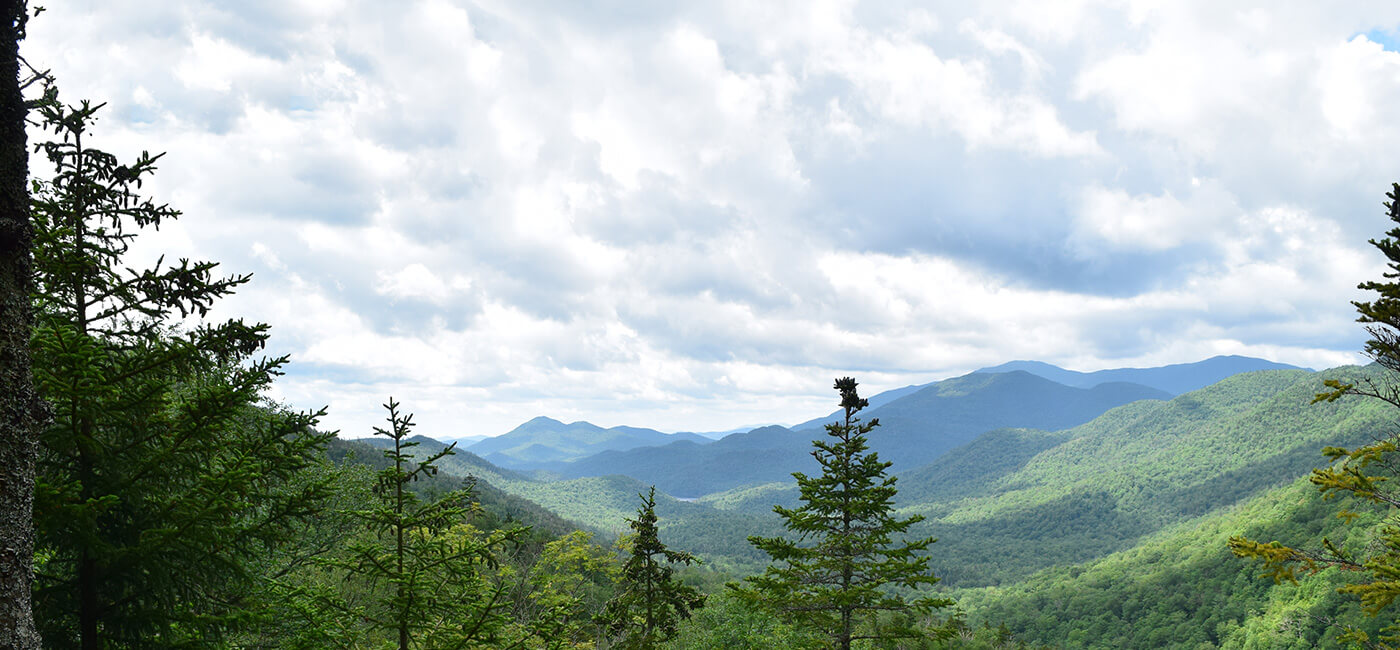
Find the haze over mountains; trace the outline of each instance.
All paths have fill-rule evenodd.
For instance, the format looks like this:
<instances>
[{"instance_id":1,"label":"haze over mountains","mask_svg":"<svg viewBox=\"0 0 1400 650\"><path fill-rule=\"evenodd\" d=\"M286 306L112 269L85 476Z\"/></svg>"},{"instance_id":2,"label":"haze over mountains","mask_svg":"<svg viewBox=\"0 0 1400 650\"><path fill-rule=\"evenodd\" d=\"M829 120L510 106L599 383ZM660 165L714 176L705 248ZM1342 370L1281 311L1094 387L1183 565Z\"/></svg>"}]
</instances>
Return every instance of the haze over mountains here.
<instances>
[{"instance_id":1,"label":"haze over mountains","mask_svg":"<svg viewBox=\"0 0 1400 650\"><path fill-rule=\"evenodd\" d=\"M1087 389L1068 387L1018 370L1012 373L974 374L935 383L861 413L864 420L878 418L881 426L870 437L870 446L884 458L896 461L896 470L919 466L989 430L1006 427L1060 429L1087 422L1110 408L1138 400L1170 398L1167 393L1136 384L1110 383ZM798 431L771 426L744 434L735 434L704 446L676 443L664 446L608 451L550 469L569 477L621 474L632 476L677 496L696 497L745 485L788 479L793 471L813 471L817 467L809 455L811 439L822 434L815 425Z\"/></svg>"},{"instance_id":2,"label":"haze over mountains","mask_svg":"<svg viewBox=\"0 0 1400 650\"><path fill-rule=\"evenodd\" d=\"M885 458L897 460L896 472L927 463L986 431L1008 427L1059 430L1087 422L1111 408L1143 399L1164 400L1241 372L1295 367L1260 359L1236 356L1220 356L1193 363L1150 368L1126 368L1083 373L1040 362L1016 361L947 380L886 391L872 396L862 418L880 418L881 426L870 445ZM545 417L534 418L506 434L471 444L465 448L495 464L520 470L544 469L569 478L623 474L652 484L669 493L691 498L743 486L790 479L791 472L809 469L808 444L824 423L837 419L834 413L789 427L770 426L725 436L716 442L694 433L667 434L651 429L635 427L602 428L584 421L567 424Z\"/></svg>"},{"instance_id":3,"label":"haze over mountains","mask_svg":"<svg viewBox=\"0 0 1400 650\"><path fill-rule=\"evenodd\" d=\"M700 443L710 442L709 438L693 433L668 434L646 428L619 426L605 429L587 422L564 423L550 418L541 416L532 419L507 433L471 444L467 449L491 462L510 467L525 469L552 462L576 460L605 450L624 450L642 446L661 445L676 441Z\"/></svg>"},{"instance_id":4,"label":"haze over mountains","mask_svg":"<svg viewBox=\"0 0 1400 650\"><path fill-rule=\"evenodd\" d=\"M1068 370L1043 362L1020 360L978 370L979 373L996 373L1022 370L1065 385L1086 388L1109 382L1128 382L1152 387L1176 395L1202 388L1239 373L1261 370L1288 369L1300 369L1296 366L1250 357L1230 355L1212 357L1198 362L1166 365L1161 367L1108 369L1091 372L1081 372Z\"/></svg>"}]
</instances>

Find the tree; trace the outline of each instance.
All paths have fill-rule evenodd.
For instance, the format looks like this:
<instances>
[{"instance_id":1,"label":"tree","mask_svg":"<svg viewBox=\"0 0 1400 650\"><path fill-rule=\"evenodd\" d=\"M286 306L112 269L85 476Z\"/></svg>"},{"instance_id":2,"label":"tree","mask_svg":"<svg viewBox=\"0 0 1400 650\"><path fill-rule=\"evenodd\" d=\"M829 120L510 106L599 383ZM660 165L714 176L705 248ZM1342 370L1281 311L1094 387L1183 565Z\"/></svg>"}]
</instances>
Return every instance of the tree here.
<instances>
[{"instance_id":1,"label":"tree","mask_svg":"<svg viewBox=\"0 0 1400 650\"><path fill-rule=\"evenodd\" d=\"M629 526L634 532L629 556L622 569L620 593L609 601L597 619L616 640L615 647L629 649L652 649L675 636L679 622L690 617L692 611L703 607L706 599L696 588L684 584L674 577L674 564L690 565L699 561L689 552L671 551L659 540L655 510L655 486L645 496L638 494L642 502L636 519L629 519Z\"/></svg>"},{"instance_id":2,"label":"tree","mask_svg":"<svg viewBox=\"0 0 1400 650\"><path fill-rule=\"evenodd\" d=\"M389 429L375 427L374 434L388 438L392 446L382 453L393 464L378 473L373 493L379 498L367 508L352 513L373 535L349 544L348 557L325 562L369 583L386 594L364 609L346 608L378 630L389 634L399 650L411 648L518 647L524 636L512 627L507 597L511 586L488 575L486 569L495 567L497 551L518 541L528 529L518 527L482 535L466 523L478 509L471 499L471 484L425 503L410 488L411 483L438 473L435 462L453 453L456 443L426 457L416 458L412 450L420 444L410 439L412 415L400 415L397 402L391 398L387 404Z\"/></svg>"},{"instance_id":3,"label":"tree","mask_svg":"<svg viewBox=\"0 0 1400 650\"><path fill-rule=\"evenodd\" d=\"M1350 550L1324 537L1320 548L1294 548L1275 541L1264 543L1238 536L1230 539L1229 546L1236 556L1262 561L1264 573L1277 582L1297 582L1298 572L1311 573L1327 568L1340 568L1359 579L1338 589L1340 593L1358 596L1365 614L1376 617L1389 608L1400 594L1400 516L1395 509L1400 507L1400 430L1393 430L1370 443L1353 449L1326 446L1322 453L1330 462L1329 466L1313 471L1310 478L1325 498L1350 497L1347 502L1372 505L1385 512L1382 524L1366 533L1371 539L1358 550ZM1389 260L1382 281L1363 281L1357 288L1378 293L1373 301L1352 303L1371 337L1366 343L1364 353L1389 373L1400 373L1400 184L1393 184L1384 205L1394 225L1382 239L1368 240ZM1378 399L1400 409L1400 380L1367 380L1351 385L1333 379L1323 382L1328 390L1315 396L1313 402L1331 402L1350 395ZM1361 630L1326 621L1344 628L1341 638L1371 648L1400 648L1400 621L1390 624L1375 640ZM1342 507L1337 514L1346 521L1355 521L1356 514Z\"/></svg>"},{"instance_id":4,"label":"tree","mask_svg":"<svg viewBox=\"0 0 1400 650\"><path fill-rule=\"evenodd\" d=\"M160 157L144 154L126 164L84 141L100 105L64 106L51 91L39 108L42 124L55 138L38 146L54 167L53 180L33 183L35 329L31 341L36 387L53 408L53 422L41 432L35 499L36 558L35 613L49 644L87 648L214 645L230 630L252 620L243 599L256 577L251 565L270 548L286 542L299 520L318 513L325 483L292 480L315 463L329 436L312 429L321 413L294 413L266 404L262 395L288 359L255 357L267 339L267 326L240 321L206 322L214 303L248 281L250 276L215 277L216 263L181 261L140 270L123 269L124 255L139 230L179 217L179 212L136 193Z\"/></svg>"},{"instance_id":5,"label":"tree","mask_svg":"<svg viewBox=\"0 0 1400 650\"><path fill-rule=\"evenodd\" d=\"M515 566L503 568L502 573L510 572L515 580L514 617L538 642L534 647L548 649L580 647L597 636L592 614L600 611L620 575L620 564L617 553L593 543L591 533L575 530L557 539L547 542L532 562L525 558Z\"/></svg>"},{"instance_id":6,"label":"tree","mask_svg":"<svg viewBox=\"0 0 1400 650\"><path fill-rule=\"evenodd\" d=\"M734 590L753 605L769 607L792 620L824 631L833 646L848 650L853 640L912 638L924 635L907 614L924 614L951 604L950 600L899 593L895 589L911 591L937 582L924 552L935 539L899 539L921 516L900 519L893 515L896 478L885 474L891 463L879 461L876 453L867 451L866 437L878 424L878 418L863 423L854 416L869 403L857 395L857 383L849 377L835 380L845 421L826 425L827 440L813 440L813 455L824 470L817 478L794 472L803 505L796 508L773 507L797 539L749 537L749 542L769 555L773 563L760 575L750 577Z\"/></svg>"},{"instance_id":7,"label":"tree","mask_svg":"<svg viewBox=\"0 0 1400 650\"><path fill-rule=\"evenodd\" d=\"M42 420L42 404L34 389L28 347L32 318L29 299L32 283L32 231L29 223L27 186L28 166L26 127L26 107L21 88L18 46L25 34L26 4L23 0L6 0L0 8L0 106L0 648L39 648L40 642L31 613L31 593L33 534L31 519L37 432Z\"/></svg>"}]
</instances>

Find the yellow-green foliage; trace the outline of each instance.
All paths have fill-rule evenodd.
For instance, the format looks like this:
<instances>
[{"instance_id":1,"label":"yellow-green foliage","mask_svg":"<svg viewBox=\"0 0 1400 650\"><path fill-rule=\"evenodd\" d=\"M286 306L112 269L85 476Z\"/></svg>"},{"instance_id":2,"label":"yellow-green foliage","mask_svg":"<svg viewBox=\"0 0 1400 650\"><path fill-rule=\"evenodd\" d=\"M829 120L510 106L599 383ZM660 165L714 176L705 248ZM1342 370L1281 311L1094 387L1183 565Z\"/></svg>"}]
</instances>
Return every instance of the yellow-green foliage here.
<instances>
[{"instance_id":1,"label":"yellow-green foliage","mask_svg":"<svg viewBox=\"0 0 1400 650\"><path fill-rule=\"evenodd\" d=\"M1015 585L961 590L952 593L974 622L1005 623L1018 640L1072 647L1105 648L1294 648L1341 647L1337 631L1322 620L1331 617L1374 634L1382 623L1364 616L1356 600L1336 592L1351 577L1338 569L1296 573L1296 584L1286 580L1278 585L1260 575L1258 567L1237 560L1228 549L1228 539L1241 533L1260 539L1289 539L1312 544L1327 536L1337 537L1340 546L1351 548L1365 544L1365 535L1343 532L1343 522L1332 515L1333 504L1324 501L1302 477L1290 485L1271 490L1240 505L1165 528L1134 547L1085 564L1046 569ZM1379 522L1379 513L1358 508L1357 521L1363 524Z\"/></svg>"}]
</instances>

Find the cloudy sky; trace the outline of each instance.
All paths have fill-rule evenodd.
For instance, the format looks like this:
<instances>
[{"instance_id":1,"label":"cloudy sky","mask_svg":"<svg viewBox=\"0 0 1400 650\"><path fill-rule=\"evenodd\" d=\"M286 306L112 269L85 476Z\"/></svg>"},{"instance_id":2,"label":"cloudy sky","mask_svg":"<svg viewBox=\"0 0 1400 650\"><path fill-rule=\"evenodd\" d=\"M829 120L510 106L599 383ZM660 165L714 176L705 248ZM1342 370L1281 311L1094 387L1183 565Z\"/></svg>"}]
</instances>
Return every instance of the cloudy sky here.
<instances>
[{"instance_id":1,"label":"cloudy sky","mask_svg":"<svg viewBox=\"0 0 1400 650\"><path fill-rule=\"evenodd\" d=\"M417 413L421 432L442 436L500 433L533 416L693 431L803 420L833 408L832 377L853 374L871 391L942 378L1013 359L1040 359L1078 370L1184 362L1237 353L1319 368L1354 362L1364 336L1347 301L1384 267L1365 241L1385 231L1384 193L1400 176L1400 2L1261 2L1252 6L1215 0L962 2L623 2L263 0L63 0L32 22L25 55L57 76L63 97L110 103L92 138L112 152L169 151L148 191L186 212L135 253L212 259L255 278L223 311L273 325L272 349L294 359L275 396L296 407L331 406L330 426L364 436L390 394Z\"/></svg>"}]
</instances>

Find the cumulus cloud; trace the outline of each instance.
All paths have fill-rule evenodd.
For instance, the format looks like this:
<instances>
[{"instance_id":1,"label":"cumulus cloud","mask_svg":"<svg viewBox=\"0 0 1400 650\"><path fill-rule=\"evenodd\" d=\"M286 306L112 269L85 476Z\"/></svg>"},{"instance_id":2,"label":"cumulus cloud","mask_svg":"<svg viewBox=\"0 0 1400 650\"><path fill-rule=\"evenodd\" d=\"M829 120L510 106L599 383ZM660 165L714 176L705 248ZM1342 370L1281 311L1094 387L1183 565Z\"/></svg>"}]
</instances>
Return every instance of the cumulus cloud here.
<instances>
[{"instance_id":1,"label":"cumulus cloud","mask_svg":"<svg viewBox=\"0 0 1400 650\"><path fill-rule=\"evenodd\" d=\"M455 0L173 3L81 0L54 6L32 24L25 55L57 73L64 96L110 102L93 138L115 152L170 151L148 191L188 215L142 240L132 255L208 257L256 278L222 310L273 324L272 352L294 358L275 396L299 407L331 406L330 426L366 433L389 393L417 412L427 434L499 433L535 415L694 430L766 421L799 421L829 410L829 377L855 373L871 391L939 378L1016 358L1039 358L1079 370L1188 361L1216 354L1249 354L1318 367L1353 361L1363 336L1348 307L1358 281L1379 276L1380 261L1364 242L1386 227L1377 202L1400 173L1400 133L1386 109L1400 99L1400 54L1380 36L1400 26L1400 9L1384 4L1345 11L1301 2L1222 10L1216 2L1011 2L953 6L843 1L616 6Z\"/></svg>"}]
</instances>

